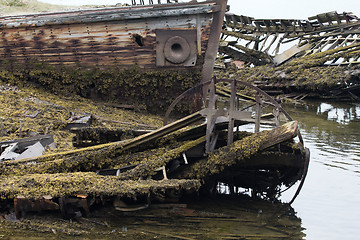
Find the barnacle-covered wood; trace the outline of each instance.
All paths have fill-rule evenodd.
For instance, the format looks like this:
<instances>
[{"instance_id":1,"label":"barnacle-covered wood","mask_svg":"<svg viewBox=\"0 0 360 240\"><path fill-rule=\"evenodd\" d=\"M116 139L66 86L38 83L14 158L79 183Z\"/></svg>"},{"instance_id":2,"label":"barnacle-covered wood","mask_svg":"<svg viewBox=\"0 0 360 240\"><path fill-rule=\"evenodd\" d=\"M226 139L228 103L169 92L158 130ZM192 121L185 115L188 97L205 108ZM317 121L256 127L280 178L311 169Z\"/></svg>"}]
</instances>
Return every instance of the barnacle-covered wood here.
<instances>
[{"instance_id":1,"label":"barnacle-covered wood","mask_svg":"<svg viewBox=\"0 0 360 240\"><path fill-rule=\"evenodd\" d=\"M22 174L31 173L53 173L65 171L65 172L86 171L96 171L94 170L110 166L113 161L113 159L118 157L126 151L134 147L145 144L184 127L189 124L201 119L203 117L197 112L149 133L139 136L135 138L119 142L108 143L80 149L76 150L45 155L37 158L12 161L6 161L0 162L0 175ZM35 164L23 164L25 163L37 163Z\"/></svg>"},{"instance_id":2,"label":"barnacle-covered wood","mask_svg":"<svg viewBox=\"0 0 360 240\"><path fill-rule=\"evenodd\" d=\"M118 141L127 139L147 133L149 131L143 130L139 130L119 128L115 128L111 129L107 128L101 128L87 127L85 128L71 129L71 132L73 132L77 135L73 139L73 145L76 147L83 147L96 145L105 143Z\"/></svg>"},{"instance_id":3,"label":"barnacle-covered wood","mask_svg":"<svg viewBox=\"0 0 360 240\"><path fill-rule=\"evenodd\" d=\"M198 111L170 124L148 133L125 141L104 144L75 150L55 152L48 150L47 154L38 158L10 161L1 161L0 166L0 180L3 197L10 198L19 195L31 198L40 198L45 195L58 196L70 196L82 191L78 189L86 190L84 194L135 197L168 189L184 191L188 189L197 191L208 179L230 166L238 165L242 157L251 159L258 150L290 138L296 135L287 135L279 130L272 133L279 137L278 141L270 141L265 145L268 139L255 134L241 132L234 139L243 139L243 143L238 141L230 149L222 148L207 158L203 154L206 123L193 126L188 125L204 119ZM46 131L55 133L56 142L71 142L73 134L65 131L66 123L74 116L91 113L96 119L90 125L96 127L105 126L109 129L141 129L145 126L160 126L160 118L151 115L123 110L109 106L101 102L96 102L78 97L72 99L62 96L46 93L40 88L33 88L30 84L23 88L10 85L0 85L3 106L9 106L10 111L6 107L0 110L3 115L5 134L4 139L11 137L16 138L20 127L18 122L23 119L31 121L33 125L31 129L27 131L27 125L23 125L22 133ZM177 171L193 180L186 182L179 180L157 182L153 180L136 182L141 179L157 178L158 168L165 166L168 171L167 177L171 179L178 177L170 168L175 162L184 161L183 153L188 154L190 169L183 165ZM102 177L89 172L110 168L115 170L130 165L138 165L127 172L122 172L116 177ZM217 147L224 146L226 142L226 132L220 132ZM217 131L227 130L227 124L217 124ZM137 192L126 184L132 184L139 187ZM68 149L64 144L59 144L60 151ZM94 189L102 187L105 180L109 183L104 189ZM10 133L10 126L14 126L14 132ZM264 134L272 140L276 137ZM294 122L285 126L294 127ZM46 114L59 114L52 117ZM192 181L198 178L205 181ZM237 158L234 163L234 153ZM291 163L292 167L299 167ZM193 166L197 167L194 171Z\"/></svg>"},{"instance_id":4,"label":"barnacle-covered wood","mask_svg":"<svg viewBox=\"0 0 360 240\"><path fill-rule=\"evenodd\" d=\"M37 158L12 161L4 161L0 163L0 175L15 175L13 174L24 175L30 173L50 173L65 172L88 171L93 171L111 166L118 161L121 162L121 158L119 156L127 150L149 142L160 137L184 127L188 124L203 118L199 113L195 113L168 125L151 132L129 140L99 145L65 152L62 152L45 155ZM199 141L195 141L195 145L189 144L167 153L170 157L161 158L170 161L172 157L181 153L196 145ZM155 164L156 168L162 166L161 164ZM155 168L149 168L151 172ZM113 159L119 159L116 161Z\"/></svg>"},{"instance_id":5,"label":"barnacle-covered wood","mask_svg":"<svg viewBox=\"0 0 360 240\"><path fill-rule=\"evenodd\" d=\"M130 180L124 181L115 176L101 176L94 173L86 172L80 172L76 173L56 174L31 174L23 176L0 177L0 199L13 198L17 196L21 196L32 199L39 199L45 196L60 197L69 196L73 196L77 194L85 194L95 196L116 196L133 198L159 192L164 193L168 190L176 190L180 192L185 191L197 191L200 186L200 182L196 180L166 180L162 181L148 180L142 180L134 181Z\"/></svg>"}]
</instances>

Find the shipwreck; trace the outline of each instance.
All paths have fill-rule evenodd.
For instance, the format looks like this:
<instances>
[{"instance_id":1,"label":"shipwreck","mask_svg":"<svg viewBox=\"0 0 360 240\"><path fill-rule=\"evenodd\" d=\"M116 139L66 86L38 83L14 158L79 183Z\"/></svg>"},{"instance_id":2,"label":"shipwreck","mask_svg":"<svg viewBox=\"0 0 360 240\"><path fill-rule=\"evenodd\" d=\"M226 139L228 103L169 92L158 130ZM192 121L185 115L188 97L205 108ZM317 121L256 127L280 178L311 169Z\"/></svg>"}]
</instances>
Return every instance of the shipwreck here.
<instances>
[{"instance_id":1,"label":"shipwreck","mask_svg":"<svg viewBox=\"0 0 360 240\"><path fill-rule=\"evenodd\" d=\"M225 57L242 63L242 68L235 77L256 85L269 93L283 97L299 99L310 98L321 98L329 100L354 101L358 103L360 94L359 89L359 44L360 22L358 17L350 12L339 13L335 11L312 16L307 19L257 19L252 17L230 13L226 14L219 50ZM245 67L251 65L255 67Z\"/></svg>"},{"instance_id":2,"label":"shipwreck","mask_svg":"<svg viewBox=\"0 0 360 240\"><path fill-rule=\"evenodd\" d=\"M280 196L282 191L300 181L299 185L293 200L299 192L305 179L309 162L309 151L304 146L297 123L287 114L275 100L258 88L236 80L226 79L213 79L185 92L174 101L167 113L167 119L175 105L188 95L196 95L206 85L209 89L207 107L190 115L165 125L159 129L137 132L139 136L116 142L111 134L108 143L97 144L97 129L87 128L72 130L78 133L76 143L94 144L76 150L60 152L22 159L12 160L4 160L0 162L0 191L2 206L13 206L17 217L21 218L28 211L60 210L64 217L73 217L80 212L86 216L90 213L92 207L111 203L119 211L133 211L149 207L154 203L175 203L184 199L223 193L235 195L248 193L253 196L273 200ZM244 85L251 88L258 93L253 101L248 101L246 107L240 108L237 102L242 96L236 90L235 85ZM260 127L266 124L276 128L260 131ZM253 125L253 131L243 131L240 127ZM272 111L264 113L265 106L271 107ZM229 98L221 105L221 98ZM105 132L101 128L98 133Z\"/></svg>"},{"instance_id":3,"label":"shipwreck","mask_svg":"<svg viewBox=\"0 0 360 240\"><path fill-rule=\"evenodd\" d=\"M0 17L0 28L2 33L0 43L0 67L6 76L23 76L23 80L41 85L53 91L64 94L75 93L85 97L100 97L107 100L121 99L128 102L145 104L151 109L166 108L173 98L192 86L211 78L227 1L211 1L180 3L169 1L164 3L149 1L149 5L145 5L143 0L131 6L126 6L67 12Z\"/></svg>"},{"instance_id":4,"label":"shipwreck","mask_svg":"<svg viewBox=\"0 0 360 240\"><path fill-rule=\"evenodd\" d=\"M309 151L304 145L297 123L282 109L281 105L261 89L242 81L212 77L226 8L226 0L198 2L155 4L151 0L149 5L139 5L70 12L1 17L0 26L2 33L0 45L1 82L15 84L21 81L23 85L38 86L66 96L71 93L81 96L129 102L145 103L146 107L160 109L169 106L163 127L131 130L98 128L92 128L91 121L83 125L66 125L60 120L56 123L57 129L69 129L76 134L74 144L78 149L22 158L20 153L11 153L16 159L0 158L0 209L13 208L18 219L30 211L60 210L64 217L71 218L79 214L88 215L94 206L110 204L120 211L133 211L149 207L154 203L170 203L179 202L183 199L224 193L234 195L248 193L253 196L274 200L286 189L299 182L293 201L299 192L305 179L309 162ZM33 111L39 105L47 105L46 110L67 111L63 106L28 97L20 99L32 103ZM169 123L172 111L182 109L181 104L189 111L195 109L191 114ZM7 154L18 142L3 141L1 150ZM246 88L253 94L247 97L239 91ZM252 131L245 131L241 127L253 125ZM30 115L35 118L42 116L40 112ZM203 107L199 108L199 99L203 101ZM123 139L124 132L132 136ZM275 127L262 130L265 125ZM79 119L92 119L89 115ZM195 105L189 107L189 101Z\"/></svg>"}]
</instances>

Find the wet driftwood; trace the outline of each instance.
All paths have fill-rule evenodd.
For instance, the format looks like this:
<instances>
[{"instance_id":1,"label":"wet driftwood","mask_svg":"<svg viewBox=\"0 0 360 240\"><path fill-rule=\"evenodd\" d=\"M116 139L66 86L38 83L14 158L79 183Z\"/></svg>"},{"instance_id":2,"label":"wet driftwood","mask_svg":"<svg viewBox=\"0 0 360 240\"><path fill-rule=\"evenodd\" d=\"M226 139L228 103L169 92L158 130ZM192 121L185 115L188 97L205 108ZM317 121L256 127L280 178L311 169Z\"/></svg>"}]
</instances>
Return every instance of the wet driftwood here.
<instances>
[{"instance_id":1,"label":"wet driftwood","mask_svg":"<svg viewBox=\"0 0 360 240\"><path fill-rule=\"evenodd\" d=\"M179 191L197 191L200 186L200 182L196 180L170 180L162 181L148 180L124 181L115 176L103 176L88 172L80 172L76 173L56 174L32 174L21 176L1 177L0 183L1 187L0 194L2 198L13 198L20 196L31 199L40 199L45 196L58 197L62 197L75 196L79 194L95 196L113 196L126 197L135 199L150 194L158 192L165 192L171 189Z\"/></svg>"},{"instance_id":2,"label":"wet driftwood","mask_svg":"<svg viewBox=\"0 0 360 240\"><path fill-rule=\"evenodd\" d=\"M94 171L102 168L124 153L132 148L141 146L165 135L175 131L203 118L199 113L195 113L184 118L149 133L128 140L98 145L92 147L84 148L77 150L52 154L36 158L31 158L22 160L1 162L0 165L1 171L0 175L7 175L17 173L23 174L27 172L36 173L40 173L45 172L52 173L64 171L67 172L71 172L83 169L86 171ZM35 164L25 164L27 163L37 163Z\"/></svg>"}]
</instances>

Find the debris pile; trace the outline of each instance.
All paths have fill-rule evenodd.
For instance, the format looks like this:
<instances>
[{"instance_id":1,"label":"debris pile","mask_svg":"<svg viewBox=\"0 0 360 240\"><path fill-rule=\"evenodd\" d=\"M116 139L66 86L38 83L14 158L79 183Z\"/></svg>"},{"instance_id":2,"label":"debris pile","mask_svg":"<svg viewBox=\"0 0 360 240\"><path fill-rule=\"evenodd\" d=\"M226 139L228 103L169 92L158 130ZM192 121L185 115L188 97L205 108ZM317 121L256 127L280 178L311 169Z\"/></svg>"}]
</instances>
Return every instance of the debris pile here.
<instances>
[{"instance_id":1,"label":"debris pile","mask_svg":"<svg viewBox=\"0 0 360 240\"><path fill-rule=\"evenodd\" d=\"M45 210L49 208L61 211L65 217L70 217L76 212L88 212L93 206L109 203L115 204L119 199L127 204L144 204L174 202L193 194L210 194L216 192L219 182L230 186L231 192L239 194L241 188L245 189L250 188L254 190L254 194L269 199L275 199L280 192L281 186L290 186L303 177L305 157L303 148L295 143L293 138L298 136L297 122L291 121L274 129L260 132L229 131L229 120L218 118L226 110L207 108L157 129L125 129L124 125L120 128L99 128L99 120L80 125L70 129L76 136L70 133L68 129L69 124L62 124L61 131L67 131L73 138L73 143L84 148L64 151L50 151L42 156L29 156L24 159L15 159L3 158L0 164L0 196L2 200L0 206L13 205L18 216L22 215L27 211ZM251 112L236 113L235 109L230 112L234 126L239 126L253 122L259 126L260 121L242 118L251 115ZM209 104L215 106L215 84L211 85ZM65 110L59 101L55 108ZM35 117L41 119L42 111L38 108L39 114ZM207 117L209 123L202 123ZM45 104L40 99L37 104ZM29 137L22 141L30 142ZM232 142L228 142L231 135ZM209 129L212 129L208 138ZM126 206L120 209L126 210Z\"/></svg>"},{"instance_id":2,"label":"debris pile","mask_svg":"<svg viewBox=\"0 0 360 240\"><path fill-rule=\"evenodd\" d=\"M360 41L358 37L360 33L360 20L354 14L345 12L341 14L334 12L329 12L311 17L307 20L287 19L253 19L255 18L230 13L226 13L225 27L222 31L223 35L222 37L223 41L220 48L220 52L228 53L234 59L239 60L256 65L264 65L269 63L273 63L279 65L294 58L300 57L329 50L340 48L346 46L357 45ZM341 60L339 55L331 61L328 58L329 64L340 65L356 64L359 57L358 55L343 55ZM296 45L285 51L279 54L285 44L296 42L294 41L299 41ZM233 39L225 40L232 37Z\"/></svg>"},{"instance_id":3,"label":"debris pile","mask_svg":"<svg viewBox=\"0 0 360 240\"><path fill-rule=\"evenodd\" d=\"M219 49L225 56L223 57L241 61L248 67L239 70L233 77L256 85L274 95L283 95L287 97L303 98L308 97L324 98L359 101L359 74L358 65L359 61L360 27L360 20L351 13L345 13L330 12L311 17L307 20L277 19L257 19L228 13L226 17L225 26L223 30L223 41Z\"/></svg>"}]
</instances>

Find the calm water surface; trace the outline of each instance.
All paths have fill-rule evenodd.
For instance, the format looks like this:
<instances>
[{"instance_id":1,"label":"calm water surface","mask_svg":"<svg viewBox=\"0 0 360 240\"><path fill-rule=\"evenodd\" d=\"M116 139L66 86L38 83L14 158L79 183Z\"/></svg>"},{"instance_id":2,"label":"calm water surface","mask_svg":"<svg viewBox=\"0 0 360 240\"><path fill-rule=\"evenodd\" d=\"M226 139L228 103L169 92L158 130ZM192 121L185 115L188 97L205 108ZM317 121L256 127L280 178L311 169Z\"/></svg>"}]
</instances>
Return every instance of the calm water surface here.
<instances>
[{"instance_id":1,"label":"calm water surface","mask_svg":"<svg viewBox=\"0 0 360 240\"><path fill-rule=\"evenodd\" d=\"M311 150L311 158L308 175L302 190L300 194L292 206L302 220L302 225L305 229L306 239L360 239L360 119L360 104L342 103L307 102L306 105L299 104L299 105L284 106L287 112L295 119L299 121L301 130L306 146ZM288 193L282 197L285 201L292 195Z\"/></svg>"}]
</instances>

